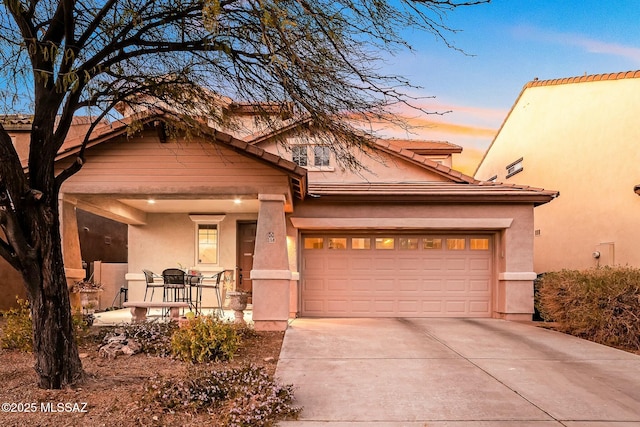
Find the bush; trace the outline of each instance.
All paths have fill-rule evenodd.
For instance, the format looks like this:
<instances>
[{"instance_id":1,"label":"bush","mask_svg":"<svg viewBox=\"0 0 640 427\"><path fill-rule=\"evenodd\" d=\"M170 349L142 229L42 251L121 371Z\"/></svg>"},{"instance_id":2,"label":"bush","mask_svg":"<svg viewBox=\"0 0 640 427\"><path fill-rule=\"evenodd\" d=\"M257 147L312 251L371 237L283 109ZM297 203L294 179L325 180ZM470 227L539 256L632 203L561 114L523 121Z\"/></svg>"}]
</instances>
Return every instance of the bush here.
<instances>
[{"instance_id":1,"label":"bush","mask_svg":"<svg viewBox=\"0 0 640 427\"><path fill-rule=\"evenodd\" d=\"M31 352L33 343L32 320L31 322L29 301L17 298L18 307L5 311L1 312L6 319L6 323L1 336L0 341L2 348L7 349L17 350L25 352Z\"/></svg>"},{"instance_id":2,"label":"bush","mask_svg":"<svg viewBox=\"0 0 640 427\"><path fill-rule=\"evenodd\" d=\"M547 273L538 281L536 305L544 320L557 322L561 331L607 345L640 351L640 270L628 267L602 267L581 271L569 270Z\"/></svg>"},{"instance_id":3,"label":"bush","mask_svg":"<svg viewBox=\"0 0 640 427\"><path fill-rule=\"evenodd\" d=\"M2 348L16 350L24 352L33 352L33 339L32 322L29 301L18 298L16 300L19 307L10 309L1 313L7 319L0 338L0 343ZM90 326L89 322L85 316L79 314L72 317L76 341L79 342L86 336Z\"/></svg>"},{"instance_id":4,"label":"bush","mask_svg":"<svg viewBox=\"0 0 640 427\"><path fill-rule=\"evenodd\" d=\"M171 341L172 350L173 354L184 361L199 363L213 361L226 361L232 359L238 347L239 341L239 337L233 324L226 322L220 321L209 316L201 316L196 318L188 320L186 324L175 331Z\"/></svg>"},{"instance_id":5,"label":"bush","mask_svg":"<svg viewBox=\"0 0 640 427\"><path fill-rule=\"evenodd\" d=\"M171 340L173 335L178 328L176 322L144 322L140 323L124 324L114 330L118 331L122 330L128 338L135 340L141 347L143 353L161 357L166 357L172 354Z\"/></svg>"},{"instance_id":6,"label":"bush","mask_svg":"<svg viewBox=\"0 0 640 427\"><path fill-rule=\"evenodd\" d=\"M276 421L289 417L296 417L300 409L292 406L293 395L292 386L284 386L277 383L260 367L248 366L220 371L211 371L204 369L196 369L191 371L188 378L168 379L152 378L146 389L144 400L148 402L156 402L168 411L185 410L225 413L221 421L223 426L232 427L260 427L274 425ZM220 411L223 406L226 410Z\"/></svg>"}]
</instances>

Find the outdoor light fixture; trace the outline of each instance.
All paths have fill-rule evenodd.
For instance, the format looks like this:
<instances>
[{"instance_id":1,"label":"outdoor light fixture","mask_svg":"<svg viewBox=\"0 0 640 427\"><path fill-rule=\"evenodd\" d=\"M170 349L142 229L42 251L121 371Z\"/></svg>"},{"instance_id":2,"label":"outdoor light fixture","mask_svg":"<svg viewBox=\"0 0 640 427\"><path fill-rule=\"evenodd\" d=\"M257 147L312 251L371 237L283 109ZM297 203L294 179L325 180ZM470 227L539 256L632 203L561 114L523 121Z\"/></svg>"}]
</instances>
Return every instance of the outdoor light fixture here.
<instances>
[{"instance_id":1,"label":"outdoor light fixture","mask_svg":"<svg viewBox=\"0 0 640 427\"><path fill-rule=\"evenodd\" d=\"M147 202L149 204L154 204L156 203L154 199L148 199Z\"/></svg>"},{"instance_id":2,"label":"outdoor light fixture","mask_svg":"<svg viewBox=\"0 0 640 427\"><path fill-rule=\"evenodd\" d=\"M242 200L239 198L235 198L234 200L234 204L238 205L242 203Z\"/></svg>"}]
</instances>

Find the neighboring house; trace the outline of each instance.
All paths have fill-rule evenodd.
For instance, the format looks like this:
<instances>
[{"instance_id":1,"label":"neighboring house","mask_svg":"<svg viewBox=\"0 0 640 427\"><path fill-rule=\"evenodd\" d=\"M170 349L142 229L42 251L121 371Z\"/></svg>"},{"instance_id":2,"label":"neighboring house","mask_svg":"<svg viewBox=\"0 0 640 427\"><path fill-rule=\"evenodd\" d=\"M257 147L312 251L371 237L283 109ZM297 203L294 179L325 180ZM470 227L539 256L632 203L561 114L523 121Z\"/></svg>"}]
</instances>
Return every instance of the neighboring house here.
<instances>
[{"instance_id":1,"label":"neighboring house","mask_svg":"<svg viewBox=\"0 0 640 427\"><path fill-rule=\"evenodd\" d=\"M90 142L83 169L63 184L61 198L64 256L69 280L83 275L79 253L76 207L128 225L128 283L130 300L142 300L145 287L142 268L160 272L165 268L182 266L201 270L204 274L234 268L237 289L252 290L254 319L257 329L285 329L291 316L354 317L494 317L510 319L530 319L533 312L533 207L551 201L557 193L528 187L481 182L450 169L451 155L461 149L449 143L382 140L360 157L367 170L346 171L337 166L332 154L308 138L299 138L309 123L284 122L280 133L244 133L243 140L204 126L188 138L167 136L163 126L172 119L156 113L143 117L140 133L128 137L126 120L98 128ZM59 156L59 169L73 161L78 139L68 141L67 150ZM213 294L205 297L205 306L214 304ZM293 148L282 150L281 141L287 141Z\"/></svg>"},{"instance_id":2,"label":"neighboring house","mask_svg":"<svg viewBox=\"0 0 640 427\"><path fill-rule=\"evenodd\" d=\"M640 179L640 161L638 116L640 112L640 71L624 73L592 75L545 81L535 80L526 84L480 164L475 174L477 179L517 184L525 183L536 186L558 190L561 195L555 201L535 209L534 267L538 273L565 269L579 269L609 265L628 265L640 267L640 252L637 247L640 237L637 216L640 211L640 198L633 192Z\"/></svg>"}]
</instances>

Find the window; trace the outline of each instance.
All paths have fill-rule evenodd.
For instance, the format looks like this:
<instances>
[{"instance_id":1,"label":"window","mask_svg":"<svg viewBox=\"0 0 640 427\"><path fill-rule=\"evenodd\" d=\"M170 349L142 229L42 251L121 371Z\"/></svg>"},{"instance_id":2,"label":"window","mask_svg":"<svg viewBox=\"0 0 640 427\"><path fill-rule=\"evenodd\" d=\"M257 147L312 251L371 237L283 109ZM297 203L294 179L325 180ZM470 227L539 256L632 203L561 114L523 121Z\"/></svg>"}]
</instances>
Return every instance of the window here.
<instances>
[{"instance_id":1,"label":"window","mask_svg":"<svg viewBox=\"0 0 640 427\"><path fill-rule=\"evenodd\" d=\"M400 238L399 241L399 246L401 250L414 250L418 249L418 239L416 238Z\"/></svg>"},{"instance_id":2,"label":"window","mask_svg":"<svg viewBox=\"0 0 640 427\"><path fill-rule=\"evenodd\" d=\"M369 238L355 238L355 237L351 239L351 248L357 250L367 250L371 248L371 239Z\"/></svg>"},{"instance_id":3,"label":"window","mask_svg":"<svg viewBox=\"0 0 640 427\"><path fill-rule=\"evenodd\" d=\"M300 166L307 166L308 162L307 145L296 145L292 147L292 161Z\"/></svg>"},{"instance_id":4,"label":"window","mask_svg":"<svg viewBox=\"0 0 640 427\"><path fill-rule=\"evenodd\" d=\"M424 238L423 241L423 249L441 249L442 247L442 239L438 238Z\"/></svg>"},{"instance_id":5,"label":"window","mask_svg":"<svg viewBox=\"0 0 640 427\"><path fill-rule=\"evenodd\" d=\"M197 224L198 234L198 252L197 256L198 260L198 264L218 264L218 228L217 224Z\"/></svg>"},{"instance_id":6,"label":"window","mask_svg":"<svg viewBox=\"0 0 640 427\"><path fill-rule=\"evenodd\" d=\"M470 249L473 250L488 250L489 248L489 239L487 238L471 238L470 241Z\"/></svg>"},{"instance_id":7,"label":"window","mask_svg":"<svg viewBox=\"0 0 640 427\"><path fill-rule=\"evenodd\" d=\"M375 248L378 249L386 250L390 250L394 249L395 239L393 238L376 238L375 241Z\"/></svg>"},{"instance_id":8,"label":"window","mask_svg":"<svg viewBox=\"0 0 640 427\"><path fill-rule=\"evenodd\" d=\"M304 248L307 249L322 249L323 247L323 238L310 237L306 237L305 239L304 237Z\"/></svg>"},{"instance_id":9,"label":"window","mask_svg":"<svg viewBox=\"0 0 640 427\"><path fill-rule=\"evenodd\" d=\"M347 245L347 239L345 238L329 238L328 241L328 248L331 249L346 249Z\"/></svg>"},{"instance_id":10,"label":"window","mask_svg":"<svg viewBox=\"0 0 640 427\"><path fill-rule=\"evenodd\" d=\"M314 146L314 167L324 167L329 166L330 162L330 150L328 147L318 146Z\"/></svg>"},{"instance_id":11,"label":"window","mask_svg":"<svg viewBox=\"0 0 640 427\"><path fill-rule=\"evenodd\" d=\"M450 250L464 250L465 248L465 239L463 238L450 238L452 239L447 239L447 249Z\"/></svg>"},{"instance_id":12,"label":"window","mask_svg":"<svg viewBox=\"0 0 640 427\"><path fill-rule=\"evenodd\" d=\"M523 158L521 158L506 166L507 172L506 178L508 178L522 171L523 169Z\"/></svg>"}]
</instances>

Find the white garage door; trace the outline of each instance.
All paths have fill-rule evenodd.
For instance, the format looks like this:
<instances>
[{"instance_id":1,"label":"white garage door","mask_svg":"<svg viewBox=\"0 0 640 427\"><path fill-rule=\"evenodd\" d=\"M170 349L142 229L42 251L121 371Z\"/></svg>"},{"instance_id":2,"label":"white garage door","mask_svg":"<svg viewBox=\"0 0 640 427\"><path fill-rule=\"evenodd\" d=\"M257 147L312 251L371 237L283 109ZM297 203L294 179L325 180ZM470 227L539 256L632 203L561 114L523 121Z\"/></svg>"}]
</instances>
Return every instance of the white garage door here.
<instances>
[{"instance_id":1,"label":"white garage door","mask_svg":"<svg viewBox=\"0 0 640 427\"><path fill-rule=\"evenodd\" d=\"M420 235L335 235L307 234L302 237L301 315L312 317L491 317L492 238L485 235L448 235L442 236Z\"/></svg>"}]
</instances>

